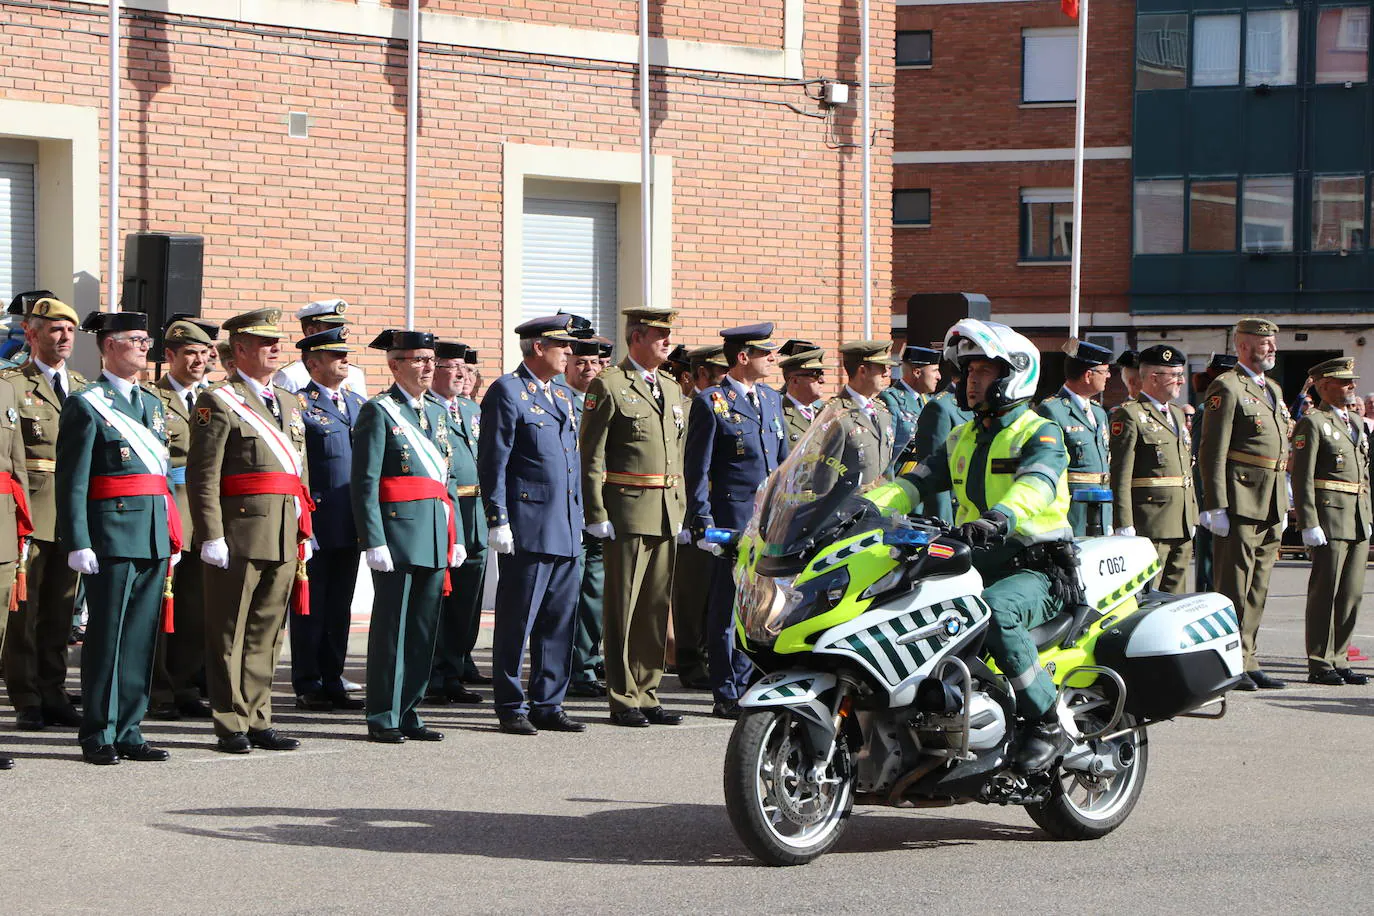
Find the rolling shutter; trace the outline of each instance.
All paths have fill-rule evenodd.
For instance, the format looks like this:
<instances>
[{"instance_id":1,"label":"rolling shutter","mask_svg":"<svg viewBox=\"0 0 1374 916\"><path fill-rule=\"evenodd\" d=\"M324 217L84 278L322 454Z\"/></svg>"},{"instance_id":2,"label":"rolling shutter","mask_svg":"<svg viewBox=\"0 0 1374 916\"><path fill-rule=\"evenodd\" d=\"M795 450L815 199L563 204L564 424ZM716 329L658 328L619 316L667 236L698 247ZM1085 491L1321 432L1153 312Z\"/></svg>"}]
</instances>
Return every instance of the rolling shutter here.
<instances>
[{"instance_id":1,"label":"rolling shutter","mask_svg":"<svg viewBox=\"0 0 1374 916\"><path fill-rule=\"evenodd\" d=\"M615 340L617 333L617 205L613 202L525 197L523 216L522 320L553 314L561 309L590 319L599 334Z\"/></svg>"},{"instance_id":2,"label":"rolling shutter","mask_svg":"<svg viewBox=\"0 0 1374 916\"><path fill-rule=\"evenodd\" d=\"M34 166L26 163L0 162L0 296L6 302L16 293L34 289L36 285L36 243Z\"/></svg>"}]
</instances>

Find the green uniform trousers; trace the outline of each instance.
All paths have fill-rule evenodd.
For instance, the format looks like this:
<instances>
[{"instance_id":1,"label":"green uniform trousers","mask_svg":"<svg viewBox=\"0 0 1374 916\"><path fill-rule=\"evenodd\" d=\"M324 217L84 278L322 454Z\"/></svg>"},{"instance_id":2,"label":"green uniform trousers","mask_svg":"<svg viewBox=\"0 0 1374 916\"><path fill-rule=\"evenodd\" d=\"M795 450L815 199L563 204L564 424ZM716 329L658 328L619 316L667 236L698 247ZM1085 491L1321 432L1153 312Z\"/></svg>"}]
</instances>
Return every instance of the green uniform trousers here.
<instances>
[{"instance_id":1,"label":"green uniform trousers","mask_svg":"<svg viewBox=\"0 0 1374 916\"><path fill-rule=\"evenodd\" d=\"M71 631L78 575L67 566L67 548L58 542L31 540L26 568L28 600L10 619L3 658L5 678L11 704L16 709L39 706L51 709L70 708L65 689L68 668L68 641Z\"/></svg>"},{"instance_id":2,"label":"green uniform trousers","mask_svg":"<svg viewBox=\"0 0 1374 916\"><path fill-rule=\"evenodd\" d=\"M1239 617L1245 671L1259 670L1255 657L1257 637L1267 598L1272 570L1278 554L1281 530L1279 526L1231 517L1230 532L1227 537L1213 536L1214 581L1216 590L1231 600Z\"/></svg>"},{"instance_id":3,"label":"green uniform trousers","mask_svg":"<svg viewBox=\"0 0 1374 916\"><path fill-rule=\"evenodd\" d=\"M1154 540L1161 571L1154 583L1154 589L1170 594L1181 594L1186 592L1188 566L1190 565L1193 547L1191 539Z\"/></svg>"},{"instance_id":4,"label":"green uniform trousers","mask_svg":"<svg viewBox=\"0 0 1374 916\"><path fill-rule=\"evenodd\" d=\"M223 570L207 564L203 566L206 639L206 679L216 735L220 737L271 727L271 688L282 645L287 610L297 564L295 560L284 562L231 558L229 569Z\"/></svg>"},{"instance_id":5,"label":"green uniform trousers","mask_svg":"<svg viewBox=\"0 0 1374 916\"><path fill-rule=\"evenodd\" d=\"M657 694L664 670L675 544L674 537L622 534L603 543L606 578L604 648L607 687L611 712L660 706Z\"/></svg>"},{"instance_id":6,"label":"green uniform trousers","mask_svg":"<svg viewBox=\"0 0 1374 916\"><path fill-rule=\"evenodd\" d=\"M100 573L84 577L89 611L85 641L81 652L82 722L77 735L81 745L142 744L141 723L148 707L155 646L159 629L163 587L168 561L164 559L132 559L100 557Z\"/></svg>"},{"instance_id":7,"label":"green uniform trousers","mask_svg":"<svg viewBox=\"0 0 1374 916\"><path fill-rule=\"evenodd\" d=\"M1061 609L1050 593L1050 581L1044 574L1031 570L1019 570L986 586L982 598L990 606L992 618L985 644L1003 674L1009 679L1017 697L1019 713L1027 719L1038 719L1051 709L1057 696L1057 689L1050 676L1038 663L1039 652L1028 631L1056 616Z\"/></svg>"},{"instance_id":8,"label":"green uniform trousers","mask_svg":"<svg viewBox=\"0 0 1374 916\"><path fill-rule=\"evenodd\" d=\"M1212 591L1213 587L1213 541L1211 532L1205 528L1199 527L1194 536L1195 586L1198 592Z\"/></svg>"},{"instance_id":9,"label":"green uniform trousers","mask_svg":"<svg viewBox=\"0 0 1374 916\"><path fill-rule=\"evenodd\" d=\"M166 633L159 627L155 653L152 686L152 701L155 706L200 702L200 681L204 673L206 647L202 565L197 552L184 551L174 573L174 633Z\"/></svg>"},{"instance_id":10,"label":"green uniform trousers","mask_svg":"<svg viewBox=\"0 0 1374 916\"><path fill-rule=\"evenodd\" d=\"M368 640L366 698L366 718L370 729L417 729L424 725L416 710L430 682L445 570L403 565L390 574L373 570L374 599Z\"/></svg>"},{"instance_id":11,"label":"green uniform trousers","mask_svg":"<svg viewBox=\"0 0 1374 916\"><path fill-rule=\"evenodd\" d=\"M1355 628L1366 577L1369 540L1352 541L1332 539L1326 546L1312 548L1313 557L1306 606L1306 643L1309 673L1321 674L1337 667L1348 668L1347 653Z\"/></svg>"},{"instance_id":12,"label":"green uniform trousers","mask_svg":"<svg viewBox=\"0 0 1374 916\"><path fill-rule=\"evenodd\" d=\"M596 667L606 664L603 650L605 589L606 581L603 541L584 534L580 576L580 591L576 612L570 673L570 684L599 682Z\"/></svg>"},{"instance_id":13,"label":"green uniform trousers","mask_svg":"<svg viewBox=\"0 0 1374 916\"><path fill-rule=\"evenodd\" d=\"M468 556L462 566L450 570L451 595L442 597L435 652L430 679L430 689L434 691L453 690L481 675L472 656L480 630L481 606L485 586L486 550L482 549L474 555Z\"/></svg>"},{"instance_id":14,"label":"green uniform trousers","mask_svg":"<svg viewBox=\"0 0 1374 916\"><path fill-rule=\"evenodd\" d=\"M713 556L692 545L678 545L674 566L672 597L672 615L675 644L675 660L679 679L685 681L709 679L706 646L706 618Z\"/></svg>"}]
</instances>

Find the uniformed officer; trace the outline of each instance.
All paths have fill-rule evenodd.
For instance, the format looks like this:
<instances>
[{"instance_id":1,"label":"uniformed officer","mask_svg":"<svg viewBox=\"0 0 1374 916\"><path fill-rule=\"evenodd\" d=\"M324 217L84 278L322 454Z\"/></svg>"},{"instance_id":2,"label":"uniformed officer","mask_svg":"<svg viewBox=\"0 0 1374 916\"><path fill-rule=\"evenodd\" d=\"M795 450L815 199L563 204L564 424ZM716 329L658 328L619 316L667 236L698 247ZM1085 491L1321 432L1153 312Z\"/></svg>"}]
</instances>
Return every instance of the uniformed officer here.
<instances>
[{"instance_id":1,"label":"uniformed officer","mask_svg":"<svg viewBox=\"0 0 1374 916\"><path fill-rule=\"evenodd\" d=\"M309 472L305 459L305 429L298 396L271 383L280 359L280 310L266 307L229 318L221 327L228 335L234 369L229 380L205 390L197 397L187 464L187 491L204 574L207 685L219 751L248 754L252 749L295 750L300 741L279 733L271 724L271 686L280 652L288 603L305 613L305 568L311 549Z\"/></svg>"},{"instance_id":2,"label":"uniformed officer","mask_svg":"<svg viewBox=\"0 0 1374 916\"><path fill-rule=\"evenodd\" d=\"M683 344L677 344L670 353L664 365L664 369L678 385L684 399L688 399L693 395L695 390L693 382L690 360L688 356L688 348Z\"/></svg>"},{"instance_id":3,"label":"uniformed officer","mask_svg":"<svg viewBox=\"0 0 1374 916\"><path fill-rule=\"evenodd\" d=\"M51 296L30 300L24 326L31 357L22 367L0 373L15 389L25 446L29 504L34 531L21 572L27 579L27 596L10 619L3 660L10 702L18 712L16 723L21 730L40 730L49 725L80 726L82 719L65 692L68 652L78 577L65 563L69 548L60 542L56 526L54 473L60 409L70 393L86 386L86 379L66 365L74 344L78 317L68 305Z\"/></svg>"},{"instance_id":4,"label":"uniformed officer","mask_svg":"<svg viewBox=\"0 0 1374 916\"><path fill-rule=\"evenodd\" d=\"M1355 409L1358 399L1353 358L1339 357L1317 364L1308 372L1321 403L1297 422L1293 436L1290 469L1294 503L1303 543L1311 549L1313 558L1306 603L1306 641L1309 683L1332 686L1368 684L1368 677L1350 669L1347 654L1356 623L1365 582L1371 522L1369 435Z\"/></svg>"},{"instance_id":5,"label":"uniformed officer","mask_svg":"<svg viewBox=\"0 0 1374 916\"><path fill-rule=\"evenodd\" d=\"M409 740L439 741L444 735L425 726L416 710L429 685L442 595L452 590L447 568L461 566L466 557L450 472L451 448L447 412L428 392L435 365L434 336L428 332L385 330L368 346L384 351L395 384L362 406L355 428L350 494L355 522L373 578L374 598L368 643L366 701L368 736L374 742L396 744Z\"/></svg>"},{"instance_id":6,"label":"uniformed officer","mask_svg":"<svg viewBox=\"0 0 1374 916\"><path fill-rule=\"evenodd\" d=\"M1239 617L1246 674L1236 686L1243 690L1283 688L1286 683L1261 671L1255 655L1257 638L1288 504L1285 470L1292 422L1279 385L1264 374L1275 366L1277 325L1265 319L1245 318L1234 327L1233 344L1237 358L1236 368L1219 376L1207 390L1198 460L1204 482L1203 509L1199 522L1214 534L1213 552L1217 590L1232 600Z\"/></svg>"},{"instance_id":7,"label":"uniformed officer","mask_svg":"<svg viewBox=\"0 0 1374 916\"><path fill-rule=\"evenodd\" d=\"M845 447L841 462L855 478L856 485L861 489L868 487L890 470L895 441L894 419L884 403L878 398L882 385L896 361L889 357L890 343L879 340L861 340L842 343L840 350L841 360L847 375L847 383L833 401L844 407Z\"/></svg>"},{"instance_id":8,"label":"uniformed officer","mask_svg":"<svg viewBox=\"0 0 1374 916\"><path fill-rule=\"evenodd\" d=\"M711 344L689 350L689 360L692 367L694 388L693 397L711 386L719 384L729 367L725 360L723 344Z\"/></svg>"},{"instance_id":9,"label":"uniformed officer","mask_svg":"<svg viewBox=\"0 0 1374 916\"><path fill-rule=\"evenodd\" d=\"M450 471L466 552L464 563L450 570L451 593L443 597L429 688L429 700L467 704L481 703L482 696L464 686L480 678L472 657L479 630L487 553L487 525L481 508L477 466L477 446L480 429L479 406L461 393L470 366L476 364L477 352L464 343L435 340L436 364L430 392L447 412L451 447Z\"/></svg>"},{"instance_id":10,"label":"uniformed officer","mask_svg":"<svg viewBox=\"0 0 1374 916\"><path fill-rule=\"evenodd\" d=\"M1042 401L1036 409L1039 414L1057 423L1063 432L1069 459L1068 479L1071 493L1085 488L1107 488L1110 483L1108 471L1108 414L1094 399L1102 394L1110 375L1111 351L1075 338L1065 343L1065 383L1055 395ZM1089 506L1082 502L1071 502L1069 516L1076 538L1088 536ZM1110 504L1100 504L1101 534L1110 533L1113 522Z\"/></svg>"},{"instance_id":11,"label":"uniformed officer","mask_svg":"<svg viewBox=\"0 0 1374 916\"><path fill-rule=\"evenodd\" d=\"M1128 349L1121 352L1115 361L1121 372L1121 379L1127 390L1129 400L1134 400L1139 396L1141 385L1137 351Z\"/></svg>"},{"instance_id":12,"label":"uniformed officer","mask_svg":"<svg viewBox=\"0 0 1374 916\"><path fill-rule=\"evenodd\" d=\"M218 325L179 315L163 329L165 373L150 389L162 402L170 455L170 478L180 519L183 546L174 576L174 631L159 630L153 672L150 716L157 719L210 718L210 707L201 699L200 686L204 676L206 638L204 620L203 573L198 556L191 546L195 543L191 513L185 485L186 463L190 445L191 415L208 367L208 355L213 349L213 340L218 334Z\"/></svg>"},{"instance_id":13,"label":"uniformed officer","mask_svg":"<svg viewBox=\"0 0 1374 916\"><path fill-rule=\"evenodd\" d=\"M790 449L810 427L812 422L824 406L822 394L825 377L825 354L821 348L799 352L780 360L784 383L783 411L786 431Z\"/></svg>"},{"instance_id":14,"label":"uniformed officer","mask_svg":"<svg viewBox=\"0 0 1374 916\"><path fill-rule=\"evenodd\" d=\"M339 297L311 302L297 312L303 338L348 324L346 313L349 304ZM311 375L303 357L278 370L273 383L294 392L300 392L310 381ZM362 397L367 398L365 378L360 366L350 365L347 378L342 387Z\"/></svg>"},{"instance_id":15,"label":"uniformed officer","mask_svg":"<svg viewBox=\"0 0 1374 916\"><path fill-rule=\"evenodd\" d=\"M59 299L51 290L42 289L18 293L11 300L6 311L8 315L17 316L18 320L11 323L0 351L4 357L5 369L18 367L27 363L32 356L26 333L26 318L32 305L42 298Z\"/></svg>"},{"instance_id":16,"label":"uniformed officer","mask_svg":"<svg viewBox=\"0 0 1374 916\"><path fill-rule=\"evenodd\" d=\"M704 540L705 528L716 526L742 531L752 514L756 489L786 456L789 446L783 424L781 397L763 382L775 372L777 344L772 341L773 323L763 323L722 330L725 361L731 366L722 381L697 395L690 409L684 459L689 526L697 546L706 551L712 547ZM740 714L739 700L747 686L752 662L735 644L732 621L735 590L730 559L714 559L706 621L710 673L715 701L712 715L734 719Z\"/></svg>"},{"instance_id":17,"label":"uniformed officer","mask_svg":"<svg viewBox=\"0 0 1374 916\"><path fill-rule=\"evenodd\" d=\"M568 695L586 698L607 697L607 690L601 679L605 669L602 651L605 583L603 540L583 531L579 597L577 607ZM589 386L604 369L601 358L602 348L596 339L585 339L572 344L565 380L573 394L574 411L580 425Z\"/></svg>"},{"instance_id":18,"label":"uniformed officer","mask_svg":"<svg viewBox=\"0 0 1374 916\"><path fill-rule=\"evenodd\" d=\"M954 429L973 418L972 412L961 408L955 393L955 387L959 381L958 368L947 362L942 368L942 377L950 379L947 389L937 393L922 410L917 422L916 432L909 446L909 456L898 468L898 473L907 474L915 472L912 459L918 464L933 455ZM954 519L954 503L951 491L930 490L924 494L920 510L923 515L939 518L952 525Z\"/></svg>"},{"instance_id":19,"label":"uniformed officer","mask_svg":"<svg viewBox=\"0 0 1374 916\"><path fill-rule=\"evenodd\" d=\"M684 524L685 501L681 472L687 414L680 390L660 368L672 348L670 338L675 310L635 306L623 310L627 356L617 365L607 369L591 383L586 396L580 439L586 532L603 541L606 581L604 616L605 669L612 724L629 727L681 724L682 715L663 709L657 694L664 670L675 544Z\"/></svg>"},{"instance_id":20,"label":"uniformed officer","mask_svg":"<svg viewBox=\"0 0 1374 916\"><path fill-rule=\"evenodd\" d=\"M1139 397L1118 407L1111 415L1111 472L1113 503L1118 534L1145 536L1155 543L1161 569L1156 588L1174 595L1186 591L1187 570L1191 559L1193 530L1198 520L1198 509L1193 487L1191 434L1185 413L1172 401L1184 391L1187 355L1169 345L1155 345L1140 352L1138 362L1142 389Z\"/></svg>"},{"instance_id":21,"label":"uniformed officer","mask_svg":"<svg viewBox=\"0 0 1374 916\"><path fill-rule=\"evenodd\" d=\"M170 577L182 547L182 528L168 479L170 460L162 400L137 384L151 343L144 312L95 312L82 321L81 330L96 334L103 367L101 379L67 397L61 414L55 473L58 540L69 549L67 565L85 577L89 616L81 663L83 718L78 737L85 762L100 765L118 764L121 759L165 761L169 752L149 746L139 728L149 703L155 641L160 618L171 612Z\"/></svg>"},{"instance_id":22,"label":"uniformed officer","mask_svg":"<svg viewBox=\"0 0 1374 916\"><path fill-rule=\"evenodd\" d=\"M878 395L893 416L895 431L893 452L894 456L894 470L917 460L912 446L920 414L940 388L940 351L929 348L909 345L902 348L901 363L902 375Z\"/></svg>"},{"instance_id":23,"label":"uniformed officer","mask_svg":"<svg viewBox=\"0 0 1374 916\"><path fill-rule=\"evenodd\" d=\"M312 523L316 545L306 570L311 584L312 614L290 617L292 682L298 708L314 711L363 710L365 702L348 694L343 677L361 549L351 507L350 482L353 460L353 435L365 398L346 387L352 369L348 327L340 324L311 334L296 342L310 379L299 391L304 407L306 458L315 508Z\"/></svg>"},{"instance_id":24,"label":"uniformed officer","mask_svg":"<svg viewBox=\"0 0 1374 916\"><path fill-rule=\"evenodd\" d=\"M523 364L492 382L482 402L478 463L491 547L500 556L493 639L493 693L502 732L531 736L541 729L575 732L585 731L585 724L569 718L561 706L567 689L576 607L583 513L575 415L570 388L553 380L566 369L571 344L590 331L585 321L569 314L532 319L517 326ZM527 641L530 647L529 703L521 681L522 662Z\"/></svg>"},{"instance_id":25,"label":"uniformed officer","mask_svg":"<svg viewBox=\"0 0 1374 916\"><path fill-rule=\"evenodd\" d=\"M1212 533L1207 528L1199 525L1194 532L1195 586L1198 592L1213 591ZM1194 392L1200 401L1204 400L1207 389L1217 376L1234 368L1237 359L1232 355L1213 353L1204 372L1195 374L1193 382ZM1197 461L1204 410L1197 408L1190 420L1190 429L1192 440L1193 475L1195 494L1200 507L1204 502L1202 473Z\"/></svg>"},{"instance_id":26,"label":"uniformed officer","mask_svg":"<svg viewBox=\"0 0 1374 916\"><path fill-rule=\"evenodd\" d=\"M33 528L29 511L27 491L28 483L23 436L14 388L8 384L0 384L0 651L3 647L11 608L17 604L16 576L23 547ZM12 769L14 762L10 755L0 753L0 770Z\"/></svg>"}]
</instances>

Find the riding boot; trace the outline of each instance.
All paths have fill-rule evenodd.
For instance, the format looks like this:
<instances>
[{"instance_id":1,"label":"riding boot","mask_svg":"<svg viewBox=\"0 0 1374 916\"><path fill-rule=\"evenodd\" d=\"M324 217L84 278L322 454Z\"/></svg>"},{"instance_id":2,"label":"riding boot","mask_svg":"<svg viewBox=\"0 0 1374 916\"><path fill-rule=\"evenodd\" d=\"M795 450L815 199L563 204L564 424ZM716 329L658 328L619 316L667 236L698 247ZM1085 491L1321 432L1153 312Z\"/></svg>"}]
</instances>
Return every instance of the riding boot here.
<instances>
[{"instance_id":1,"label":"riding boot","mask_svg":"<svg viewBox=\"0 0 1374 916\"><path fill-rule=\"evenodd\" d=\"M1072 740L1064 730L1058 719L1056 712L1052 709L1046 716L1037 722L1028 725L1021 745L1014 759L1014 768L1020 773L1027 775L1045 770L1059 757L1068 751L1072 745Z\"/></svg>"}]
</instances>

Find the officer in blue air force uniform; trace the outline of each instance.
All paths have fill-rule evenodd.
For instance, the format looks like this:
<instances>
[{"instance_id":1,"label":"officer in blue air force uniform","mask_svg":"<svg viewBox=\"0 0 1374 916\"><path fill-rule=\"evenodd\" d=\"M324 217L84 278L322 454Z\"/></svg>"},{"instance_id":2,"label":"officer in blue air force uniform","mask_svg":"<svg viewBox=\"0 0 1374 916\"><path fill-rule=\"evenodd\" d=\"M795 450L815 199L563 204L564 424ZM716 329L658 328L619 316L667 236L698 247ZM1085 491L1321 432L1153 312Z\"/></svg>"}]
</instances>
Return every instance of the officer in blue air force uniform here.
<instances>
[{"instance_id":1,"label":"officer in blue air force uniform","mask_svg":"<svg viewBox=\"0 0 1374 916\"><path fill-rule=\"evenodd\" d=\"M687 515L693 536L704 550L709 548L702 538L708 526L742 530L752 515L756 490L786 456L789 449L780 395L762 381L775 373L777 344L772 341L773 323L761 323L722 331L724 354L731 367L721 382L700 392L691 405L685 447L684 471L687 487ZM710 674L715 701L713 715L735 719L739 714L738 700L746 688L752 663L735 645L732 620L735 589L731 572L732 561L718 557L713 565L707 616L707 639Z\"/></svg>"},{"instance_id":2,"label":"officer in blue air force uniform","mask_svg":"<svg viewBox=\"0 0 1374 916\"><path fill-rule=\"evenodd\" d=\"M917 461L912 446L920 413L939 389L941 351L919 346L904 346L901 357L902 375L881 391L878 397L887 407L894 421L893 463L891 472L899 471L906 463Z\"/></svg>"},{"instance_id":3,"label":"officer in blue air force uniform","mask_svg":"<svg viewBox=\"0 0 1374 916\"><path fill-rule=\"evenodd\" d=\"M364 709L364 701L346 693L343 678L360 551L350 500L350 478L353 455L353 429L366 399L345 387L351 372L347 327L338 326L306 336L297 343L309 381L299 390L305 409L306 454L315 508L312 522L317 546L307 566L312 595L312 614L292 616L290 623L293 685L300 708L316 711Z\"/></svg>"},{"instance_id":4,"label":"officer in blue air force uniform","mask_svg":"<svg viewBox=\"0 0 1374 916\"><path fill-rule=\"evenodd\" d=\"M483 399L478 454L479 481L489 529L489 545L498 554L499 576L493 637L493 693L502 732L533 736L540 729L575 732L585 730L585 724L570 719L561 707L568 686L579 584L578 572L583 516L578 431L571 389L553 379L566 370L571 344L590 335L590 324L575 315L559 315L529 320L517 327L523 358L521 366L491 383ZM528 697L522 683L522 659L528 642L531 668Z\"/></svg>"},{"instance_id":5,"label":"officer in blue air force uniform","mask_svg":"<svg viewBox=\"0 0 1374 916\"><path fill-rule=\"evenodd\" d=\"M1082 488L1110 488L1108 434L1108 414L1093 398L1101 395L1110 376L1111 351L1075 338L1065 343L1065 383L1055 395L1042 401L1036 408L1037 413L1053 421L1061 428L1069 459L1068 482L1071 495ZM1075 537L1084 538L1088 532L1088 505L1082 502L1070 502L1069 518ZM1101 504L1102 534L1110 534L1112 526L1111 503Z\"/></svg>"}]
</instances>

